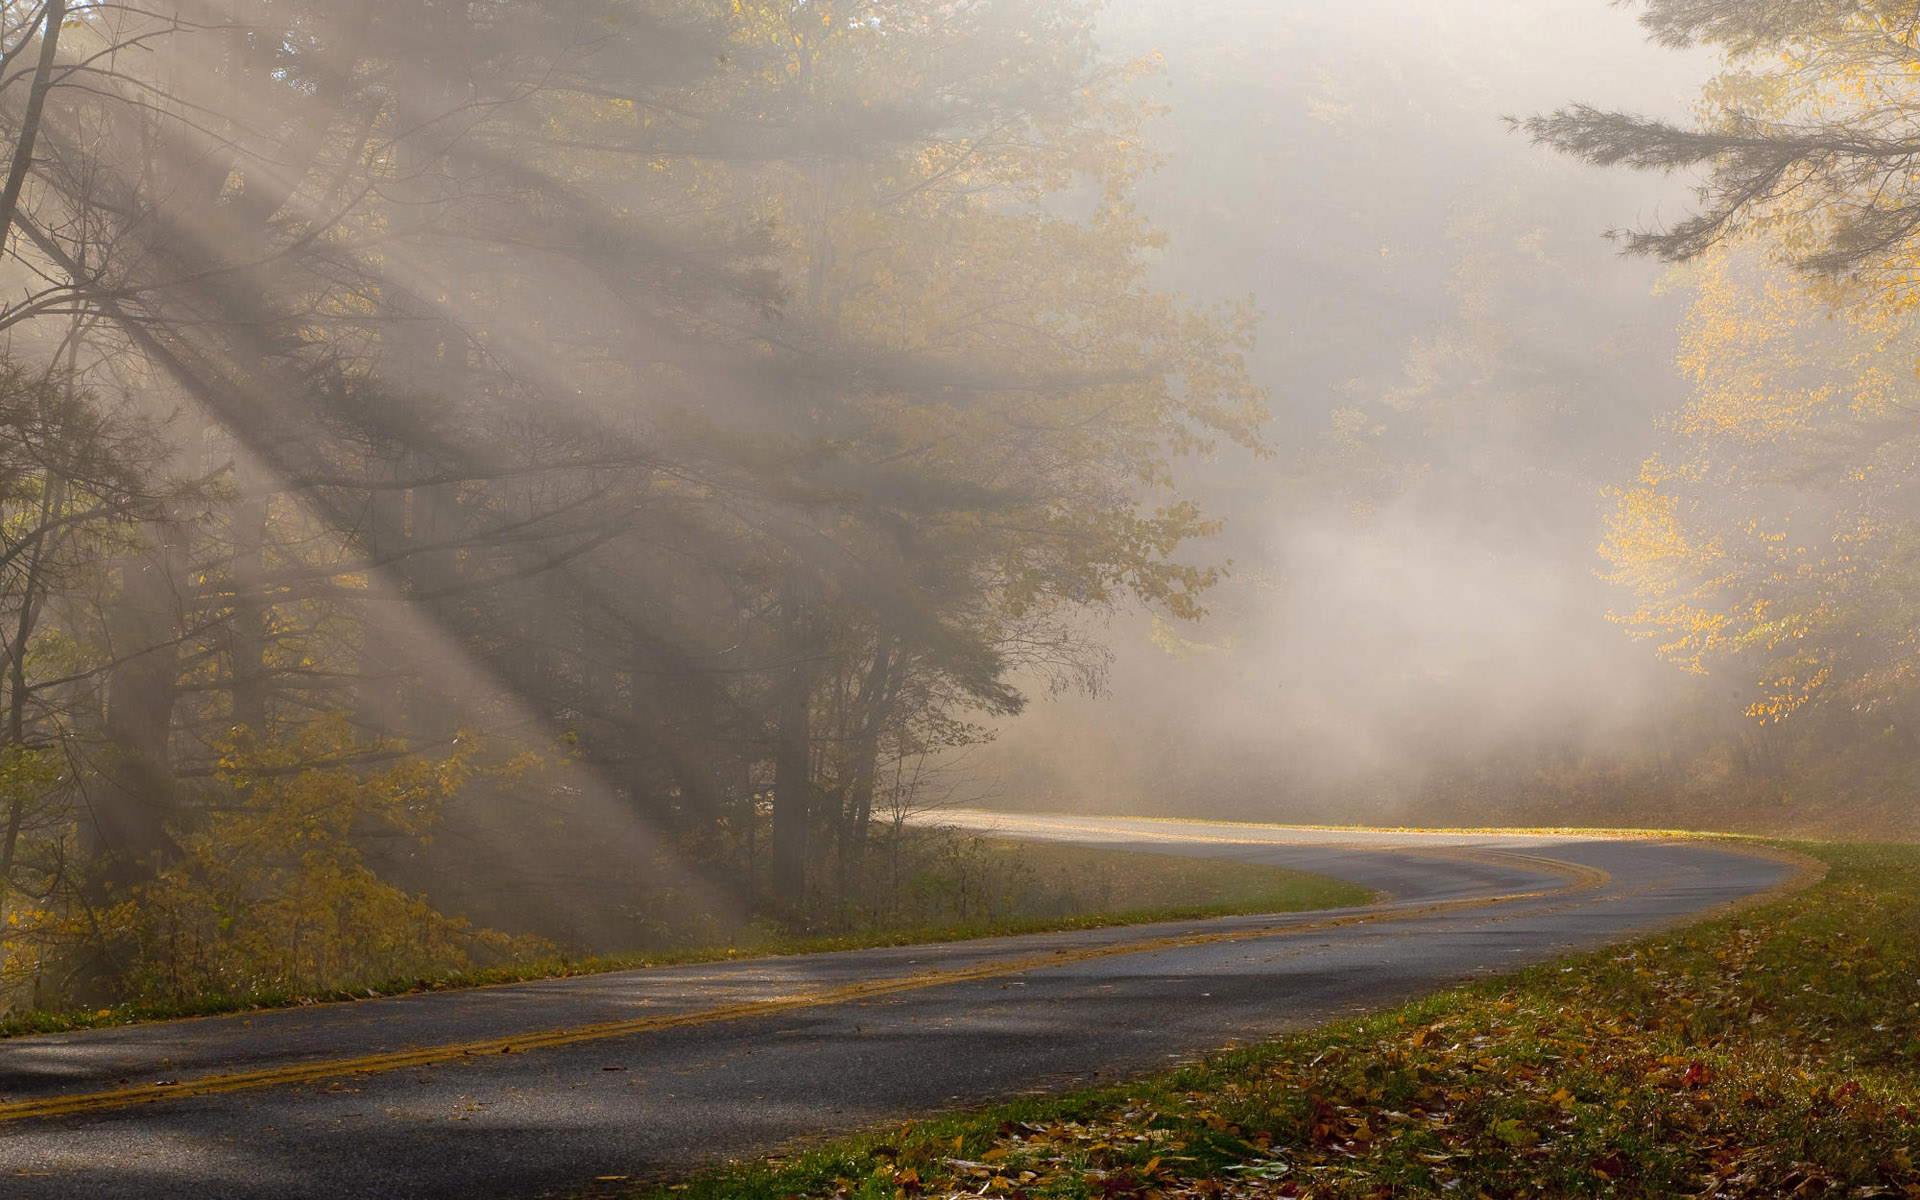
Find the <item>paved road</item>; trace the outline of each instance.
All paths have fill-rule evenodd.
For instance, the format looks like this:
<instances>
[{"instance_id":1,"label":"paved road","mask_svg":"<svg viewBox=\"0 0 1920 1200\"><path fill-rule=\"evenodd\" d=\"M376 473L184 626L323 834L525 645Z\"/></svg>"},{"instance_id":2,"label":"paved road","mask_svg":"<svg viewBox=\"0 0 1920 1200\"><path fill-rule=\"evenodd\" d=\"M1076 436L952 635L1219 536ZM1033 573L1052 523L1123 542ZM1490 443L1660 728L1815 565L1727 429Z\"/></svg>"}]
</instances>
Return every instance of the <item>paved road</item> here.
<instances>
[{"instance_id":1,"label":"paved road","mask_svg":"<svg viewBox=\"0 0 1920 1200\"><path fill-rule=\"evenodd\" d=\"M963 822L1031 836L1276 863L1353 879L1391 897L1364 909L1186 923L675 968L0 1042L0 1196L70 1200L98 1197L504 1197L581 1194L603 1176L659 1177L809 1135L1151 1068L1232 1042L1272 1034L1674 922L1791 883L1797 869L1721 845L1521 835L1418 835L961 814Z\"/></svg>"}]
</instances>

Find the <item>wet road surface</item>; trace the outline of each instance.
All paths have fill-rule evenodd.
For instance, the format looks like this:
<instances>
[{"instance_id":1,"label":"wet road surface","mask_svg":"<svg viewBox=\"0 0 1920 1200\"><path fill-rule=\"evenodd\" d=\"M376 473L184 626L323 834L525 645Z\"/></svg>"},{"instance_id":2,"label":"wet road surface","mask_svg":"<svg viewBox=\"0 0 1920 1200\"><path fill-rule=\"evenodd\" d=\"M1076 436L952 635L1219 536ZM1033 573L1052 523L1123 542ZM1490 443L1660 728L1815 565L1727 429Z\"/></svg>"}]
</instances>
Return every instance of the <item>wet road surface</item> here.
<instances>
[{"instance_id":1,"label":"wet road surface","mask_svg":"<svg viewBox=\"0 0 1920 1200\"><path fill-rule=\"evenodd\" d=\"M812 1135L1149 1069L1214 1048L1381 1007L1470 978L1621 939L1789 885L1800 869L1720 843L1487 834L1382 834L1106 819L943 816L1017 835L1271 863L1352 879L1389 897L1366 908L1203 921L669 968L0 1042L0 1197L508 1197L575 1194L603 1176L660 1177Z\"/></svg>"}]
</instances>

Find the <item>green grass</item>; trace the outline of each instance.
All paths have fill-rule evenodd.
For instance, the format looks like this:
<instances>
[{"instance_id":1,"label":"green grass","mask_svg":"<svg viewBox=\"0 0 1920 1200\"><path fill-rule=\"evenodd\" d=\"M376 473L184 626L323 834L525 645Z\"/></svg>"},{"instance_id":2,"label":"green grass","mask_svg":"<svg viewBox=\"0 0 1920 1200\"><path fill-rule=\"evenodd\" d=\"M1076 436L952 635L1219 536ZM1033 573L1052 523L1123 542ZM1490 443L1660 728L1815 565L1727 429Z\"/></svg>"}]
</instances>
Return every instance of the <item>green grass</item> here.
<instances>
[{"instance_id":1,"label":"green grass","mask_svg":"<svg viewBox=\"0 0 1920 1200\"><path fill-rule=\"evenodd\" d=\"M639 953L520 961L457 974L378 980L320 993L258 992L243 996L209 995L178 1003L127 1003L106 1008L22 1013L0 1020L0 1038L400 995L714 961L963 940L972 938L1191 919L1242 913L1303 911L1364 904L1372 898L1367 889L1339 880L1271 866L1168 855L1104 850L1060 844L981 840L987 863L998 868L1016 867L1047 886L1024 888L1000 897L995 911L964 920L880 922L849 933L795 937L760 925L744 929L732 943Z\"/></svg>"},{"instance_id":2,"label":"green grass","mask_svg":"<svg viewBox=\"0 0 1920 1200\"><path fill-rule=\"evenodd\" d=\"M1442 994L1372 1018L1328 1026L1122 1085L1012 1103L834 1142L789 1159L741 1165L667 1189L678 1200L985 1196L1015 1198L1290 1197L1779 1196L1920 1197L1920 846L1797 846L1831 865L1823 883L1759 909Z\"/></svg>"}]
</instances>

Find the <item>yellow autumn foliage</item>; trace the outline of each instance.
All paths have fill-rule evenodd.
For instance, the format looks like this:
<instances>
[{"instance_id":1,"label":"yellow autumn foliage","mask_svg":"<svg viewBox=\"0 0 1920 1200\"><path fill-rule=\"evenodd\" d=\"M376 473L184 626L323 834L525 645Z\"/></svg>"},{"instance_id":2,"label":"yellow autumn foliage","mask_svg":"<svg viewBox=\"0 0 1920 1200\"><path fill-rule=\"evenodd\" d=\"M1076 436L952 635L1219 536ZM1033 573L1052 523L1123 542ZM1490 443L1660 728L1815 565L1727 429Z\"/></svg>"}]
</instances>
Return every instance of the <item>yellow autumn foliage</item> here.
<instances>
[{"instance_id":1,"label":"yellow autumn foliage","mask_svg":"<svg viewBox=\"0 0 1920 1200\"><path fill-rule=\"evenodd\" d=\"M1727 69L1703 89L1695 114L1701 127L1746 135L1839 136L1828 152L1800 156L1764 194L1747 200L1728 229L1785 262L1815 261L1839 248L1861 251L1843 270L1817 272L1800 281L1798 291L1811 293L1830 306L1878 310L1881 320L1920 309L1920 236L1910 224L1896 233L1878 222L1908 206L1914 181L1910 157L1884 152L1911 139L1920 105L1920 30L1911 4L1885 0L1861 0L1857 3L1807 5L1774 15L1760 6L1719 26L1712 37L1727 54Z\"/></svg>"},{"instance_id":2,"label":"yellow autumn foliage","mask_svg":"<svg viewBox=\"0 0 1920 1200\"><path fill-rule=\"evenodd\" d=\"M1647 461L1634 485L1614 491L1600 551L1612 566L1609 578L1634 599L1616 618L1658 643L1663 654L1693 671L1727 671L1750 692L1749 715L1776 720L1826 695L1869 708L1903 695L1920 656L1919 530L1909 498L1920 481L1912 449L1920 415L1910 402L1920 344L1920 318L1899 307L1868 303L1835 311L1823 293L1752 253L1722 249L1698 263L1686 281L1694 300L1683 334L1679 366L1694 384L1691 401L1668 421L1668 446Z\"/></svg>"},{"instance_id":3,"label":"yellow autumn foliage","mask_svg":"<svg viewBox=\"0 0 1920 1200\"><path fill-rule=\"evenodd\" d=\"M180 1002L203 995L307 995L410 976L444 974L543 948L435 911L426 898L387 881L369 862L369 845L403 846L425 839L443 802L480 770L470 744L441 759L403 754L396 744L358 741L344 715L320 717L283 747L230 746L219 761L219 780L229 791L179 843L180 856L124 900L95 913L34 913L10 927L5 983L15 995L32 990L34 974L62 960L106 948L124 995Z\"/></svg>"}]
</instances>

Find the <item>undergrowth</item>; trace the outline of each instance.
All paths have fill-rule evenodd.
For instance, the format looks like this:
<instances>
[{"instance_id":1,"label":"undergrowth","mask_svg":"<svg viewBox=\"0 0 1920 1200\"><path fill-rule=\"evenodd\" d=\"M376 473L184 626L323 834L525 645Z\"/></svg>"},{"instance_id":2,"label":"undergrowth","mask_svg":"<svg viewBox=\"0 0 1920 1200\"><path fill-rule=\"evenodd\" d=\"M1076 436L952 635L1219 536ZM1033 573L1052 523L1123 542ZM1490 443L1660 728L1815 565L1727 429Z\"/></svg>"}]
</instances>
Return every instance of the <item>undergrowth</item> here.
<instances>
[{"instance_id":1,"label":"undergrowth","mask_svg":"<svg viewBox=\"0 0 1920 1200\"><path fill-rule=\"evenodd\" d=\"M311 991L261 990L240 994L209 993L180 1000L133 1001L101 1008L22 1012L0 1019L0 1038L249 1011L733 959L963 940L972 938L1204 918L1241 913L1301 911L1364 904L1371 898L1365 888L1342 881L1266 865L1050 844L1024 844L978 838L996 863L1017 864L1019 874L1049 881L1049 886L1012 890L986 914L971 920L926 921L927 908L905 909L899 923L876 922L852 932L829 935L795 935L765 924L742 927L729 942L622 954L537 957L465 971L364 980L347 987Z\"/></svg>"}]
</instances>

